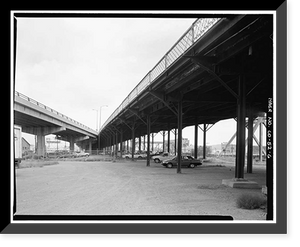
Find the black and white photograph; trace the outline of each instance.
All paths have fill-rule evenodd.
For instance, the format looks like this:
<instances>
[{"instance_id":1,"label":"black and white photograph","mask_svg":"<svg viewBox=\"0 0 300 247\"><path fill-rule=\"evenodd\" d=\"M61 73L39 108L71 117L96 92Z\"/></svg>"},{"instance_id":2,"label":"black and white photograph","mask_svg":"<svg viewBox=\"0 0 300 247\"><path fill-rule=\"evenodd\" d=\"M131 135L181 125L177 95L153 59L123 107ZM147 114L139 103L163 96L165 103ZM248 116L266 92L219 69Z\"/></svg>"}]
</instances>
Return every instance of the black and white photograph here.
<instances>
[{"instance_id":1,"label":"black and white photograph","mask_svg":"<svg viewBox=\"0 0 300 247\"><path fill-rule=\"evenodd\" d=\"M208 224L207 232L211 232L214 223L234 225L250 223L265 226L282 222L277 213L278 174L277 159L277 90L278 69L277 48L277 13L273 10L251 11L192 11L188 12L156 11L16 11L12 11L11 44L12 67L11 100L12 121L11 184L12 222L19 223L94 222L103 224L126 223L193 223ZM193 234L199 231L189 228Z\"/></svg>"}]
</instances>

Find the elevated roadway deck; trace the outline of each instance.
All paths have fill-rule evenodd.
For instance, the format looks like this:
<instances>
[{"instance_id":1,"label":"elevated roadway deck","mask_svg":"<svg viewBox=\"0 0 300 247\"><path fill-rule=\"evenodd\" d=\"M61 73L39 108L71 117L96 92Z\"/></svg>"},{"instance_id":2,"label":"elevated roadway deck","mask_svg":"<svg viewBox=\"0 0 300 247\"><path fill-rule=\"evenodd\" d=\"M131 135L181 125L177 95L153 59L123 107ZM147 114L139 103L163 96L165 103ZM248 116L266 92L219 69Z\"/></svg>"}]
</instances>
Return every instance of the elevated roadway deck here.
<instances>
[{"instance_id":1,"label":"elevated roadway deck","mask_svg":"<svg viewBox=\"0 0 300 247\"><path fill-rule=\"evenodd\" d=\"M177 42L131 92L103 125L100 131L98 140L100 148L107 148L113 146L121 148L124 141L145 135L150 139L150 132L169 131L176 128L178 132L178 155L181 156L182 129L187 126L197 126L201 124L213 124L221 120L233 118L237 118L237 157L236 178L243 178L243 170L245 155L245 119L263 115L267 110L268 98L273 96L273 15L246 15L218 15L196 20ZM148 140L148 152L151 147ZM135 150L134 141L131 150ZM177 171L180 173L180 164Z\"/></svg>"},{"instance_id":2,"label":"elevated roadway deck","mask_svg":"<svg viewBox=\"0 0 300 247\"><path fill-rule=\"evenodd\" d=\"M14 124L18 125L22 127L22 132L37 135L37 149L38 155L45 155L45 135L51 134L55 134L62 140L70 142L70 149L74 151L74 143L76 143L80 146L86 149L92 149L92 145L97 143L97 132L94 130L60 113L55 110L20 93L15 90L14 101Z\"/></svg>"}]
</instances>

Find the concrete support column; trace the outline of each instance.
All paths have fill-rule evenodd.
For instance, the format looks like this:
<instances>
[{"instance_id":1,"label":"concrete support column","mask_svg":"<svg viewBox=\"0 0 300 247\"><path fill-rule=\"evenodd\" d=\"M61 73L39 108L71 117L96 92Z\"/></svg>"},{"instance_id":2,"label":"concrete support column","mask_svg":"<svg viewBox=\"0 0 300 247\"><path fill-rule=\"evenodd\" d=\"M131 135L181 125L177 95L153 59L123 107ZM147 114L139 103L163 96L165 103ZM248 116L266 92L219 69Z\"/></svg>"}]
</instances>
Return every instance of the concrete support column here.
<instances>
[{"instance_id":1,"label":"concrete support column","mask_svg":"<svg viewBox=\"0 0 300 247\"><path fill-rule=\"evenodd\" d=\"M180 99L178 103L178 143L177 160L177 173L181 173L182 154L182 99Z\"/></svg>"},{"instance_id":2,"label":"concrete support column","mask_svg":"<svg viewBox=\"0 0 300 247\"><path fill-rule=\"evenodd\" d=\"M244 79L241 75L239 78L238 94L239 96L237 108L237 132L236 143L236 155L235 174L235 178L244 178L244 174L245 154L245 125L246 105L245 84Z\"/></svg>"},{"instance_id":3,"label":"concrete support column","mask_svg":"<svg viewBox=\"0 0 300 247\"><path fill-rule=\"evenodd\" d=\"M72 153L74 150L74 140L73 136L70 136L69 142L70 144L70 148L69 148Z\"/></svg>"},{"instance_id":4,"label":"concrete support column","mask_svg":"<svg viewBox=\"0 0 300 247\"><path fill-rule=\"evenodd\" d=\"M92 154L92 141L93 140L89 139L89 153Z\"/></svg>"},{"instance_id":5,"label":"concrete support column","mask_svg":"<svg viewBox=\"0 0 300 247\"><path fill-rule=\"evenodd\" d=\"M43 132L43 128L41 127L39 128L37 128L37 136L36 151L38 156L45 156L46 152L45 137L45 136Z\"/></svg>"},{"instance_id":6,"label":"concrete support column","mask_svg":"<svg viewBox=\"0 0 300 247\"><path fill-rule=\"evenodd\" d=\"M101 152L101 142L100 137L101 139L100 134L100 130L99 132L97 142L97 149L100 150L100 154Z\"/></svg>"}]
</instances>

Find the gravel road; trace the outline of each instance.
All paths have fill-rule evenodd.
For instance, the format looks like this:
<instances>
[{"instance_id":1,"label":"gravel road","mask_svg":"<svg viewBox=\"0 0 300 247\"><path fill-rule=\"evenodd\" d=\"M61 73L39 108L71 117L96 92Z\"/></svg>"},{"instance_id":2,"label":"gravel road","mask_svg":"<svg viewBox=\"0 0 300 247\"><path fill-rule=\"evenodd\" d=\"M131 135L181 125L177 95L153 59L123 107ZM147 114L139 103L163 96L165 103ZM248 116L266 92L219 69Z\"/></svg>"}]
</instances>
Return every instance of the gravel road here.
<instances>
[{"instance_id":1,"label":"gravel road","mask_svg":"<svg viewBox=\"0 0 300 247\"><path fill-rule=\"evenodd\" d=\"M228 165L220 167L213 163L208 164L192 169L186 168L182 169L182 174L176 174L176 168L171 169L165 168L158 164L151 163L151 167L146 167L146 161L88 162L63 161L56 165L32 168L17 169L16 173L17 193L17 214L22 215L26 214L35 215L230 215L236 220L265 220L265 213L262 209L252 210L240 209L236 207L235 200L239 194L247 192L260 193L260 190L236 189L226 187L221 184L222 179L229 179L234 177L234 170L232 166ZM256 181L261 185L265 185L265 166L254 166L254 174L244 174L247 179Z\"/></svg>"}]
</instances>

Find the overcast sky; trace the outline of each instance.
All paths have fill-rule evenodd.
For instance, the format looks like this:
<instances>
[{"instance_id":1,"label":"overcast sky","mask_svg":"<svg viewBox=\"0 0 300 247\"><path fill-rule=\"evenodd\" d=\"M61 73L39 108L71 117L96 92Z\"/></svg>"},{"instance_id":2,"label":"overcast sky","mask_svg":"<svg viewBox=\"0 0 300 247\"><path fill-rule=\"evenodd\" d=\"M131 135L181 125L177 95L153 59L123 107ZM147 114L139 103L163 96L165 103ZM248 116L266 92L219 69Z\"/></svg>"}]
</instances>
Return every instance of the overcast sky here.
<instances>
[{"instance_id":1,"label":"overcast sky","mask_svg":"<svg viewBox=\"0 0 300 247\"><path fill-rule=\"evenodd\" d=\"M130 92L155 65L190 26L196 19L178 18L179 19L167 18L38 18L17 18L17 61L15 90L28 96L96 130L96 112L91 109L99 109L101 105L109 105L101 110L102 125ZM228 141L235 131L236 125L235 120L228 120L216 124L207 134L207 143L212 144L218 144ZM193 128L186 128L183 132L183 137L188 137L193 144ZM199 131L199 145L202 145L202 135ZM162 139L161 135L157 135L156 140Z\"/></svg>"}]
</instances>

